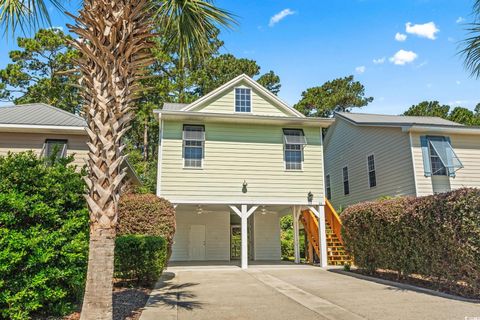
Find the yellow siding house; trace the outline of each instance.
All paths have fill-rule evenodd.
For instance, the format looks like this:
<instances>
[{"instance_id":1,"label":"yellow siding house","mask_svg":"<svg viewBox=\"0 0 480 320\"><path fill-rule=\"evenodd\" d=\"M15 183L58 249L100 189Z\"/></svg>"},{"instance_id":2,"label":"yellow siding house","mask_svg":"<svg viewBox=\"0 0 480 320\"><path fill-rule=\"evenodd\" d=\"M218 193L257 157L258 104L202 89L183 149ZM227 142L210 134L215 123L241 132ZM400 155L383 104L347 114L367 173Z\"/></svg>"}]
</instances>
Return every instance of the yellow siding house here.
<instances>
[{"instance_id":1,"label":"yellow siding house","mask_svg":"<svg viewBox=\"0 0 480 320\"><path fill-rule=\"evenodd\" d=\"M326 128L332 123L332 119L316 118L306 118L246 75L241 75L191 104L165 104L162 110L155 111L160 121L160 137L158 169L157 196L166 198L176 205L177 215L177 229L174 241L172 261L213 260L228 261L238 259L244 269L248 266L248 260L277 260L281 259L279 218L284 215L299 212L303 208L312 208L323 218L324 194L324 184L322 128Z\"/></svg>"}]
</instances>

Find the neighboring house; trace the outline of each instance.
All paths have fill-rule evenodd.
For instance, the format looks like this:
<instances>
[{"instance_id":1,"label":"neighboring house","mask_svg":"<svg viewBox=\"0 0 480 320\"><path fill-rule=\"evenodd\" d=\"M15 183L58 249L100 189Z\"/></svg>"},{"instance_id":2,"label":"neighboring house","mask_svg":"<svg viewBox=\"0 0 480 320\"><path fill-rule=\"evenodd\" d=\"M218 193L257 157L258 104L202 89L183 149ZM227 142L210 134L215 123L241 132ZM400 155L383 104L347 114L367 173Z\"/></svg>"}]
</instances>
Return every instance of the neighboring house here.
<instances>
[{"instance_id":1,"label":"neighboring house","mask_svg":"<svg viewBox=\"0 0 480 320\"><path fill-rule=\"evenodd\" d=\"M297 218L301 208L311 208L320 218L319 230L325 230L324 214L323 151L322 130L332 123L333 119L317 118L306 118L246 75L241 75L191 104L165 104L162 110L156 110L160 124L160 136L157 189L157 195L171 201L176 207L177 227L173 247L172 261L211 260L227 260L241 259L242 268L247 268L248 260L281 260L281 255L279 218L284 215L295 213ZM326 253L324 236L321 242ZM321 257L325 265L325 257Z\"/></svg>"},{"instance_id":2,"label":"neighboring house","mask_svg":"<svg viewBox=\"0 0 480 320\"><path fill-rule=\"evenodd\" d=\"M325 137L325 174L326 194L336 208L344 208L352 204L387 196L399 196L412 195L421 196L444 192L463 187L480 187L480 127L467 127L457 123L435 117L422 117L343 113L336 113L335 122L329 129Z\"/></svg>"},{"instance_id":3,"label":"neighboring house","mask_svg":"<svg viewBox=\"0 0 480 320\"><path fill-rule=\"evenodd\" d=\"M20 152L30 150L34 151L38 156L48 156L56 151L60 157L65 157L74 154L74 160L73 164L78 166L79 168L83 167L86 163L88 149L87 144L87 134L85 130L86 124L85 120L81 117L49 105L40 103L0 107L0 156L5 155L9 152ZM126 163L129 180L134 184L141 184L133 169Z\"/></svg>"}]
</instances>

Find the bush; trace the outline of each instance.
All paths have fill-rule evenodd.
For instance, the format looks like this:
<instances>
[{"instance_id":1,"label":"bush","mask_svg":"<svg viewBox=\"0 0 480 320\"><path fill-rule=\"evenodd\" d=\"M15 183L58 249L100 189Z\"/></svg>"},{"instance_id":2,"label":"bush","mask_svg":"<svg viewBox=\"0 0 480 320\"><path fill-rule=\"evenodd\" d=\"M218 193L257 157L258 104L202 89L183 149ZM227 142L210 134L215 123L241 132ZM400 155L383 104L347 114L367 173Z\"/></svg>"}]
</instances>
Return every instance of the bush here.
<instances>
[{"instance_id":1,"label":"bush","mask_svg":"<svg viewBox=\"0 0 480 320\"><path fill-rule=\"evenodd\" d=\"M152 194L127 194L121 197L119 205L119 220L117 226L117 236L135 234L140 235L159 236L163 237L167 242L168 257L170 256L175 230L175 210L173 206L169 201Z\"/></svg>"},{"instance_id":2,"label":"bush","mask_svg":"<svg viewBox=\"0 0 480 320\"><path fill-rule=\"evenodd\" d=\"M116 238L115 249L115 277L125 280L134 281L138 284L151 285L159 278L166 264L167 258L167 241L162 237L156 236L134 235L125 235Z\"/></svg>"},{"instance_id":3,"label":"bush","mask_svg":"<svg viewBox=\"0 0 480 320\"><path fill-rule=\"evenodd\" d=\"M27 319L32 316L51 315L62 315L71 311L82 296L87 266L88 244L88 214L83 196L85 188L81 175L69 164L73 159L60 159L46 165L45 160L38 158L31 152L0 156L0 319Z\"/></svg>"},{"instance_id":4,"label":"bush","mask_svg":"<svg viewBox=\"0 0 480 320\"><path fill-rule=\"evenodd\" d=\"M357 204L346 209L342 215L343 225L342 231L347 250L354 256L355 264L371 272L380 269L396 270L399 276L406 276L410 274L419 274L429 278L438 286L446 286L450 291L463 295L480 295L480 189L461 189L452 192L419 198L408 197Z\"/></svg>"}]
</instances>

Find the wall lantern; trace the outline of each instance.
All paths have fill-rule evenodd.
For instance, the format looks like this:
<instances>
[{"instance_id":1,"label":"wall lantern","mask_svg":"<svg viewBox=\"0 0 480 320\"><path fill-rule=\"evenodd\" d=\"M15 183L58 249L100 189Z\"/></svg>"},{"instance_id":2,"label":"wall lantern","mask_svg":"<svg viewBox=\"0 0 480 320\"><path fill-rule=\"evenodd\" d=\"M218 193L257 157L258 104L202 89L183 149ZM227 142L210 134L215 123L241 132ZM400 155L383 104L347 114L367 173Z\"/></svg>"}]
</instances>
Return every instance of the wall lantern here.
<instances>
[{"instance_id":1,"label":"wall lantern","mask_svg":"<svg viewBox=\"0 0 480 320\"><path fill-rule=\"evenodd\" d=\"M313 199L313 195L314 196L312 192L310 190L307 196L308 203L312 203Z\"/></svg>"},{"instance_id":2,"label":"wall lantern","mask_svg":"<svg viewBox=\"0 0 480 320\"><path fill-rule=\"evenodd\" d=\"M243 193L247 193L248 190L247 189L248 184L247 183L245 179L242 186L242 191Z\"/></svg>"}]
</instances>

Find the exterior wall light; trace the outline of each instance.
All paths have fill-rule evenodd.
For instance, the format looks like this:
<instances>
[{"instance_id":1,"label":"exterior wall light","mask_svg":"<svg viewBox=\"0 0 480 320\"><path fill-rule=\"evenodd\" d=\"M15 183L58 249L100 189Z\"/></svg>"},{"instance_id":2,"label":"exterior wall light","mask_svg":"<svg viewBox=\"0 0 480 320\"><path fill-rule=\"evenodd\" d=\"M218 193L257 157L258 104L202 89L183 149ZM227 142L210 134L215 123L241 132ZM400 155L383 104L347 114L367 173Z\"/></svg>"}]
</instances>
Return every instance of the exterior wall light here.
<instances>
[{"instance_id":1,"label":"exterior wall light","mask_svg":"<svg viewBox=\"0 0 480 320\"><path fill-rule=\"evenodd\" d=\"M307 196L308 203L312 203L314 195L313 194L310 190Z\"/></svg>"},{"instance_id":2,"label":"exterior wall light","mask_svg":"<svg viewBox=\"0 0 480 320\"><path fill-rule=\"evenodd\" d=\"M247 193L248 190L247 189L248 184L247 183L245 179L242 186L242 193Z\"/></svg>"},{"instance_id":3,"label":"exterior wall light","mask_svg":"<svg viewBox=\"0 0 480 320\"><path fill-rule=\"evenodd\" d=\"M203 213L203 210L200 204L199 206L198 204L197 209L197 214L200 215Z\"/></svg>"}]
</instances>

